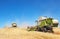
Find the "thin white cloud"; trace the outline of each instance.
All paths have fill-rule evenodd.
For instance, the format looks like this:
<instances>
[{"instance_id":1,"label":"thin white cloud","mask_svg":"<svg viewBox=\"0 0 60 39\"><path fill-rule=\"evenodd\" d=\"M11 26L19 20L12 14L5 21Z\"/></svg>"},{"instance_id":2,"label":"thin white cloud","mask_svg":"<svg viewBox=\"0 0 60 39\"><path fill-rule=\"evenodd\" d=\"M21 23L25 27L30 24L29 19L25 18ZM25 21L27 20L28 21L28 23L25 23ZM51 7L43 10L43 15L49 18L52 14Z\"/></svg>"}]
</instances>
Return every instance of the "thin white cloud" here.
<instances>
[{"instance_id":1,"label":"thin white cloud","mask_svg":"<svg viewBox=\"0 0 60 39\"><path fill-rule=\"evenodd\" d=\"M41 16L45 16L52 17L52 12L48 11L44 12L43 13Z\"/></svg>"},{"instance_id":2,"label":"thin white cloud","mask_svg":"<svg viewBox=\"0 0 60 39\"><path fill-rule=\"evenodd\" d=\"M26 27L30 25L29 22L25 21L22 22L18 19L16 19L12 21L10 20L9 20L6 22L5 23L4 27L12 27L11 23L12 25L12 23L16 23L18 27Z\"/></svg>"}]
</instances>

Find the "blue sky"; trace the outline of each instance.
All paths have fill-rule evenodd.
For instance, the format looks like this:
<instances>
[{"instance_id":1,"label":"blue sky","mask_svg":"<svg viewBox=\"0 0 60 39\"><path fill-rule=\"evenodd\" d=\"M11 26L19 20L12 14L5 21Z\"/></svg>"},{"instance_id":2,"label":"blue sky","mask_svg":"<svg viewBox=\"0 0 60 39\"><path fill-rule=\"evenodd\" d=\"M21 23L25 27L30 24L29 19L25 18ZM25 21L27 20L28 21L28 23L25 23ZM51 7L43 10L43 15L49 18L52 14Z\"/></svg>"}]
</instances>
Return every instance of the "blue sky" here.
<instances>
[{"instance_id":1,"label":"blue sky","mask_svg":"<svg viewBox=\"0 0 60 39\"><path fill-rule=\"evenodd\" d=\"M0 0L0 27L3 27L12 23L13 22L15 22L20 25L26 24L24 25L34 25L35 24L35 20L37 20L39 16L45 16L52 17L59 20L60 22L60 0Z\"/></svg>"}]
</instances>

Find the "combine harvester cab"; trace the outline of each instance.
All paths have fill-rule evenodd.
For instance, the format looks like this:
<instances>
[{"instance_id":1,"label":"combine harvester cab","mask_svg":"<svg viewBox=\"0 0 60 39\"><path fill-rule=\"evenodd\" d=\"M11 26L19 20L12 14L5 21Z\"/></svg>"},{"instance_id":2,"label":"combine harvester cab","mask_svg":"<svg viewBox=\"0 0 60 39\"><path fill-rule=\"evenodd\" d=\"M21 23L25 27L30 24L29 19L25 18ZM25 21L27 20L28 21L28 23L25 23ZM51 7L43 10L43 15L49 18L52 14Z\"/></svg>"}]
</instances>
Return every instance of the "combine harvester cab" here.
<instances>
[{"instance_id":1,"label":"combine harvester cab","mask_svg":"<svg viewBox=\"0 0 60 39\"><path fill-rule=\"evenodd\" d=\"M58 27L59 23L59 21L55 19L51 20L53 21L53 27Z\"/></svg>"}]
</instances>

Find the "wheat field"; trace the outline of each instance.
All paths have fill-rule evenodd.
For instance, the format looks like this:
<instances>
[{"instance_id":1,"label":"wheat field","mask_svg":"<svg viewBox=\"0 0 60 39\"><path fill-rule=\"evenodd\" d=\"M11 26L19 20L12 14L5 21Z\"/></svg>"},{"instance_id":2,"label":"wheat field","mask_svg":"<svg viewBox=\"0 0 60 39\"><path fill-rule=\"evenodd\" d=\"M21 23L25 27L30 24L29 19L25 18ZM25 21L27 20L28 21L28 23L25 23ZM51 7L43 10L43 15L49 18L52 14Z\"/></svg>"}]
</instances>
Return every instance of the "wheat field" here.
<instances>
[{"instance_id":1,"label":"wheat field","mask_svg":"<svg viewBox=\"0 0 60 39\"><path fill-rule=\"evenodd\" d=\"M4 29L0 29L0 39L60 39L60 29L58 28L54 28L53 31L54 29L54 33L47 33L34 31L27 31L26 29L20 28L2 28Z\"/></svg>"}]
</instances>

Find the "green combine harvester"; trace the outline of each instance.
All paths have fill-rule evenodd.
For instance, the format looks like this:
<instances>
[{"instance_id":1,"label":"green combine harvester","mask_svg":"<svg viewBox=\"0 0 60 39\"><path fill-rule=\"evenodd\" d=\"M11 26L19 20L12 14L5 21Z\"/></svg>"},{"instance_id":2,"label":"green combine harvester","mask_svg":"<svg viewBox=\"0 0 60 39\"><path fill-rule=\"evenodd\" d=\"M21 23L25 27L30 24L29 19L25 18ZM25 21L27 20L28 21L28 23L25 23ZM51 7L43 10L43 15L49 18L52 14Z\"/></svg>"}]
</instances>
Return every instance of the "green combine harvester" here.
<instances>
[{"instance_id":1,"label":"green combine harvester","mask_svg":"<svg viewBox=\"0 0 60 39\"><path fill-rule=\"evenodd\" d=\"M58 23L59 25L58 20L54 19L49 17L50 18L45 17L41 17L36 21L37 25L33 27L27 27L28 31L36 31L49 32L53 32L53 27L58 27Z\"/></svg>"}]
</instances>

